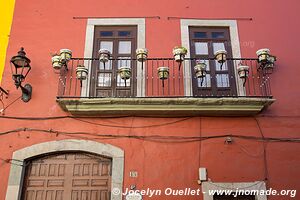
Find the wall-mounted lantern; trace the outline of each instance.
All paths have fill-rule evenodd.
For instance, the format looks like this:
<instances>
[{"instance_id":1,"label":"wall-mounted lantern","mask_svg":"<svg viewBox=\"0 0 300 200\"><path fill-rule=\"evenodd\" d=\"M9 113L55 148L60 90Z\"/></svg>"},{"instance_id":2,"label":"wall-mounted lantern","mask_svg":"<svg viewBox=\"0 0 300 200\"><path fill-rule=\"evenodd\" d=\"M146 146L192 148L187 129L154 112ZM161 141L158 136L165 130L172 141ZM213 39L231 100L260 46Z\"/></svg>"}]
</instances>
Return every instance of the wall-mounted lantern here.
<instances>
[{"instance_id":1,"label":"wall-mounted lantern","mask_svg":"<svg viewBox=\"0 0 300 200\"><path fill-rule=\"evenodd\" d=\"M238 73L239 77L239 78L243 79L244 83L243 81L243 86L245 86L246 81L249 75L249 66L244 65L240 64L237 68Z\"/></svg>"},{"instance_id":2,"label":"wall-mounted lantern","mask_svg":"<svg viewBox=\"0 0 300 200\"><path fill-rule=\"evenodd\" d=\"M142 71L143 69L143 65L146 60L147 60L148 54L148 50L145 48L138 48L140 49L136 49L136 56L138 61L141 62L142 66Z\"/></svg>"},{"instance_id":3,"label":"wall-mounted lantern","mask_svg":"<svg viewBox=\"0 0 300 200\"><path fill-rule=\"evenodd\" d=\"M79 81L80 79L80 85L82 88L82 81L87 79L88 74L88 70L89 69L85 68L86 67L82 65L78 65L76 69L76 77Z\"/></svg>"},{"instance_id":4,"label":"wall-mounted lantern","mask_svg":"<svg viewBox=\"0 0 300 200\"><path fill-rule=\"evenodd\" d=\"M31 62L29 58L26 57L26 54L23 47L21 47L21 48L17 55L12 57L10 61L13 66L11 64L12 77L14 81L15 85L17 89L20 87L22 91L22 99L24 102L28 102L31 98L32 92L32 86L29 84L25 84L25 86L22 86L22 83L26 78L31 69L30 62Z\"/></svg>"}]
</instances>

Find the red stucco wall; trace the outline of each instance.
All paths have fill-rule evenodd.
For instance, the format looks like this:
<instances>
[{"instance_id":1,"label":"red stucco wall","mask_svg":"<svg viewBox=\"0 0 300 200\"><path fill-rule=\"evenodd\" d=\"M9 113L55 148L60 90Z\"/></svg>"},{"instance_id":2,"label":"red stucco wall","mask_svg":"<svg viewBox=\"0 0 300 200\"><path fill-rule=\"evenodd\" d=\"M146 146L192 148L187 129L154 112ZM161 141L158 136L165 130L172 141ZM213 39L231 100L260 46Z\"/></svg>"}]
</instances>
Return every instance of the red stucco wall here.
<instances>
[{"instance_id":1,"label":"red stucco wall","mask_svg":"<svg viewBox=\"0 0 300 200\"><path fill-rule=\"evenodd\" d=\"M183 18L229 18L248 17L254 20L238 20L238 27L242 57L255 57L256 49L268 47L278 59L276 68L272 76L272 92L276 102L257 118L265 137L300 137L300 100L298 56L294 52L300 44L298 39L300 25L297 14L299 4L298 0L281 1L283 0L251 1L227 0L222 1L210 0L167 1L163 0L141 1L136 0L128 1L117 0L103 1L90 0L84 1L47 1L35 0L25 1L17 0L15 10L2 86L10 91L9 99L3 99L6 106L21 94L15 88L12 81L8 59L15 54L21 46L24 46L28 56L32 61L32 70L27 80L33 87L33 97L27 105L20 100L5 110L5 116L17 116L38 117L66 115L56 103L57 77L51 66L51 53L63 48L71 48L75 57L83 57L85 41L86 20L74 20L73 16L135 17L160 16L160 19L146 19L146 46L150 53L150 57L170 57L172 48L181 42L179 20L167 20L167 17L176 16ZM167 187L180 188L190 187L195 188L201 187L197 184L199 166L206 167L208 171L208 177L214 182L247 182L265 179L265 167L262 142L237 139L230 145L224 144L224 138L198 142L173 144L144 141L133 139L96 140L118 146L125 151L124 189L134 183L139 188L163 189ZM262 136L255 118L194 117L174 124L145 128L117 128L93 125L72 119L35 121L6 119L0 118L0 132L24 127L68 131L83 131L104 134L207 136L229 134ZM268 186L277 189L300 189L300 169L299 143L270 143L266 145L266 157L269 176ZM20 132L0 135L0 157L6 159L11 158L13 151L41 142L70 138L68 136L37 132ZM130 117L111 119L87 119L92 122L129 127L168 123L179 120L171 118L149 118ZM5 198L10 164L0 161L0 200ZM138 171L138 178L130 178L128 173L132 170ZM288 197L272 196L270 200L293 199ZM198 197L186 197L185 199L200 199ZM174 196L169 199L184 199ZM159 199L168 199L166 196Z\"/></svg>"}]
</instances>

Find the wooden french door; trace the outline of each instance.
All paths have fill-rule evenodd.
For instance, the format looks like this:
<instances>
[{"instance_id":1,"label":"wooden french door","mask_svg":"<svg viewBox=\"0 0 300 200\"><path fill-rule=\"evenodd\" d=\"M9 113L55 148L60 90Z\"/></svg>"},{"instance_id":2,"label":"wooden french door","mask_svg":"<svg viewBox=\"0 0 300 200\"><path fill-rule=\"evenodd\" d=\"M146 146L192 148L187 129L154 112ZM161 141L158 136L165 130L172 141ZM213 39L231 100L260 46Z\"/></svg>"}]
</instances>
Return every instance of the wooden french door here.
<instances>
[{"instance_id":1,"label":"wooden french door","mask_svg":"<svg viewBox=\"0 0 300 200\"><path fill-rule=\"evenodd\" d=\"M98 61L94 61L92 64L92 74L90 96L99 97L134 97L136 94L136 62L129 60L135 58L135 54L137 41L137 30L136 26L95 26L94 39L93 57L98 59L98 53L99 49L106 49L110 51L112 60L111 60L104 64ZM125 82L126 81L122 80L118 74L118 69L121 67L131 67L131 78Z\"/></svg>"},{"instance_id":2,"label":"wooden french door","mask_svg":"<svg viewBox=\"0 0 300 200\"><path fill-rule=\"evenodd\" d=\"M227 50L227 57L232 58L232 52L229 32L229 28L215 27L189 27L190 43L190 47L191 57L194 58L205 61L207 65L207 73L206 77L202 79L198 78L194 75L192 79L193 91L193 96L235 96L237 92L236 91L236 85L234 71L234 65L233 61L227 60L221 67L221 64L214 60L206 60L209 58L214 58L214 53L219 50ZM194 67L196 64L196 60L191 62L192 74L194 74Z\"/></svg>"},{"instance_id":3,"label":"wooden french door","mask_svg":"<svg viewBox=\"0 0 300 200\"><path fill-rule=\"evenodd\" d=\"M23 187L22 200L110 200L111 182L111 167L112 161L108 158L86 153L62 153L64 154L49 155L32 160L27 162Z\"/></svg>"}]
</instances>

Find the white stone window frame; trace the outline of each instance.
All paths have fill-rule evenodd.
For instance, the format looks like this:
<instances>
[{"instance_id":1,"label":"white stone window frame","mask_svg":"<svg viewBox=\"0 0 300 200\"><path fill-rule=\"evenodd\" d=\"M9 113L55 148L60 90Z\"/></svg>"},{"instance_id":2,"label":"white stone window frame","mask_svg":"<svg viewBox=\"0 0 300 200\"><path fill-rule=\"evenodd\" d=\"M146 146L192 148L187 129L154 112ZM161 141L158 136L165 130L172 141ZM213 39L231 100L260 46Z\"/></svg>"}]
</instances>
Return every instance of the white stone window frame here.
<instances>
[{"instance_id":1,"label":"white stone window frame","mask_svg":"<svg viewBox=\"0 0 300 200\"><path fill-rule=\"evenodd\" d=\"M228 27L229 29L230 37L231 41L232 55L235 58L241 58L240 44L239 39L237 21L235 20L208 20L186 19L182 19L180 20L181 30L181 40L182 46L186 47L190 51L190 48L189 27ZM191 67L189 62L186 62L185 65L183 73L184 79L184 95L187 96L193 96L192 83L192 78L191 80L192 74ZM239 78L237 70L237 66L234 65L234 71L236 82L237 95L240 96L244 96L246 95L245 90L243 86L243 81ZM190 52L188 50L187 57L191 57Z\"/></svg>"},{"instance_id":2,"label":"white stone window frame","mask_svg":"<svg viewBox=\"0 0 300 200\"><path fill-rule=\"evenodd\" d=\"M123 182L124 164L124 151L118 147L107 144L86 140L66 139L68 140L62 140L46 142L37 144L15 151L12 156L12 162L18 165L11 164L9 176L8 185L6 196L6 200L21 200L22 188L25 171L25 161L36 156L45 155L49 153L57 153L69 151L77 151L97 154L98 155L106 156L112 158L112 173L111 188L117 190L122 191ZM114 195L111 192L111 200L122 200L122 194Z\"/></svg>"},{"instance_id":3,"label":"white stone window frame","mask_svg":"<svg viewBox=\"0 0 300 200\"><path fill-rule=\"evenodd\" d=\"M237 189L242 190L249 190L262 191L266 191L266 185L264 181L246 182L236 182L228 183L230 182L224 183L223 183L207 181L208 182L203 182L202 185L203 200L213 200L213 195L209 195L209 191L222 190L232 190L233 192L237 190ZM256 195L255 198L257 200L267 200L267 196L265 195Z\"/></svg>"},{"instance_id":4,"label":"white stone window frame","mask_svg":"<svg viewBox=\"0 0 300 200\"><path fill-rule=\"evenodd\" d=\"M137 26L137 48L145 48L145 18L99 18L95 19L91 18L87 20L86 33L85 45L84 56L86 58L92 58L93 56L94 34L94 30L95 26L133 26L131 25ZM136 89L137 93L137 97L145 97L145 68L143 71L141 66L141 62L137 62L137 84ZM89 73L89 77L88 81L84 81L82 87L81 91L82 97L89 97L90 82L92 74ZM88 69L91 73L91 67L88 61L83 64L88 67Z\"/></svg>"}]
</instances>

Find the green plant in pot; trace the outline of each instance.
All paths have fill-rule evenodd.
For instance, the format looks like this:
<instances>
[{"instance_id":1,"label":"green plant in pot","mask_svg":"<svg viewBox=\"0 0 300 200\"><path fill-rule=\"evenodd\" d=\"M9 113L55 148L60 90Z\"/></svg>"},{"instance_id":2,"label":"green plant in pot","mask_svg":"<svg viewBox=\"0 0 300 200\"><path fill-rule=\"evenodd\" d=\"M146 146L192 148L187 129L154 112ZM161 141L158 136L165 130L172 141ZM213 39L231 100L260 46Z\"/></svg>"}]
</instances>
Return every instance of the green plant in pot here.
<instances>
[{"instance_id":1,"label":"green plant in pot","mask_svg":"<svg viewBox=\"0 0 300 200\"><path fill-rule=\"evenodd\" d=\"M148 50L145 48L138 48L140 49L136 49L136 55L137 59L139 62L143 62L147 60L148 54Z\"/></svg>"},{"instance_id":2,"label":"green plant in pot","mask_svg":"<svg viewBox=\"0 0 300 200\"><path fill-rule=\"evenodd\" d=\"M52 65L55 70L60 70L62 66L61 59L62 58L58 55L54 55L52 58Z\"/></svg>"},{"instance_id":3,"label":"green plant in pot","mask_svg":"<svg viewBox=\"0 0 300 200\"><path fill-rule=\"evenodd\" d=\"M110 58L111 52L109 50L105 49L100 49L98 52L100 62L104 63L108 62L109 58Z\"/></svg>"},{"instance_id":4,"label":"green plant in pot","mask_svg":"<svg viewBox=\"0 0 300 200\"><path fill-rule=\"evenodd\" d=\"M173 48L173 52L174 58L176 62L180 62L184 61L185 57L187 53L187 49L184 47L179 47L177 46Z\"/></svg>"},{"instance_id":5,"label":"green plant in pot","mask_svg":"<svg viewBox=\"0 0 300 200\"><path fill-rule=\"evenodd\" d=\"M120 74L121 79L126 80L130 79L131 75L131 68L126 66L122 66L124 67L120 67L118 71L119 76Z\"/></svg>"},{"instance_id":6,"label":"green plant in pot","mask_svg":"<svg viewBox=\"0 0 300 200\"><path fill-rule=\"evenodd\" d=\"M217 62L222 64L226 62L227 51L225 50L219 50L215 52L215 58L217 61Z\"/></svg>"},{"instance_id":7,"label":"green plant in pot","mask_svg":"<svg viewBox=\"0 0 300 200\"><path fill-rule=\"evenodd\" d=\"M76 69L76 78L81 81L84 80L88 79L87 78L88 73L88 69L86 68L84 68L86 67L82 65L78 65Z\"/></svg>"},{"instance_id":8,"label":"green plant in pot","mask_svg":"<svg viewBox=\"0 0 300 200\"><path fill-rule=\"evenodd\" d=\"M206 67L207 67L206 63L202 61L202 62L200 61L195 62L197 63L194 67L194 71L196 75L197 78L204 78L206 75Z\"/></svg>"},{"instance_id":9,"label":"green plant in pot","mask_svg":"<svg viewBox=\"0 0 300 200\"><path fill-rule=\"evenodd\" d=\"M169 68L167 67L160 67L156 70L158 70L158 75L159 79L163 80L168 79L169 75Z\"/></svg>"},{"instance_id":10,"label":"green plant in pot","mask_svg":"<svg viewBox=\"0 0 300 200\"><path fill-rule=\"evenodd\" d=\"M61 49L60 52L60 59L61 63L66 64L72 57L72 51L68 49Z\"/></svg>"}]
</instances>

